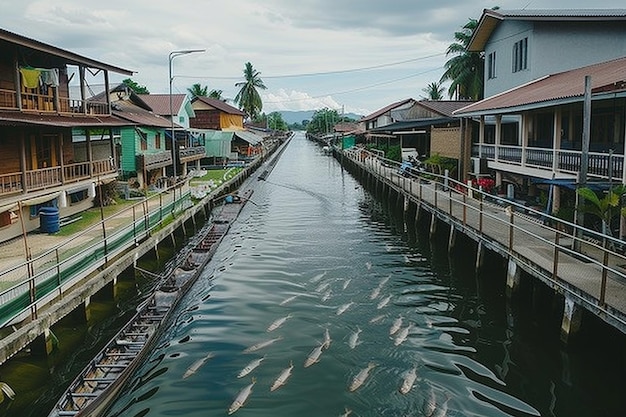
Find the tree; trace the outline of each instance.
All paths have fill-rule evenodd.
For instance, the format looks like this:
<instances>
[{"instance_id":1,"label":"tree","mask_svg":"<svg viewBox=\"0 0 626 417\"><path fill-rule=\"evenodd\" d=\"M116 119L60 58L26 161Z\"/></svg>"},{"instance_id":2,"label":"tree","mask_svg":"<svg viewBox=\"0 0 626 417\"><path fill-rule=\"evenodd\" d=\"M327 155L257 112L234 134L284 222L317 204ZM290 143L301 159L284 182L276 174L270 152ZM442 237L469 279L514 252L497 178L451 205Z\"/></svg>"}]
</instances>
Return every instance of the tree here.
<instances>
[{"instance_id":1,"label":"tree","mask_svg":"<svg viewBox=\"0 0 626 417\"><path fill-rule=\"evenodd\" d=\"M146 86L140 85L128 77L127 79L123 80L122 83L129 87L132 90L137 94L150 94L150 93Z\"/></svg>"},{"instance_id":2,"label":"tree","mask_svg":"<svg viewBox=\"0 0 626 417\"><path fill-rule=\"evenodd\" d=\"M622 196L626 195L626 185L619 185L612 188L600 199L592 189L585 187L579 188L575 191L585 200L586 204L581 208L583 212L594 215L601 220L602 227L601 231L603 235L611 236L611 222L614 217L619 214L626 217L626 207L620 207Z\"/></svg>"},{"instance_id":3,"label":"tree","mask_svg":"<svg viewBox=\"0 0 626 417\"><path fill-rule=\"evenodd\" d=\"M427 87L421 90L427 95L426 98L430 100L441 100L443 99L443 95L444 87L443 87L441 82L430 82Z\"/></svg>"},{"instance_id":4,"label":"tree","mask_svg":"<svg viewBox=\"0 0 626 417\"><path fill-rule=\"evenodd\" d=\"M337 111L332 109L327 108L323 108L314 112L313 116L309 123L305 126L308 133L315 134L325 134L333 132L335 124L336 124L342 120Z\"/></svg>"},{"instance_id":5,"label":"tree","mask_svg":"<svg viewBox=\"0 0 626 417\"><path fill-rule=\"evenodd\" d=\"M263 105L258 89L264 90L267 88L260 77L260 72L254 69L251 63L247 62L243 70L244 76L244 81L235 83L235 87L241 87L234 100L234 101L246 114L251 120L255 119L261 112Z\"/></svg>"},{"instance_id":6,"label":"tree","mask_svg":"<svg viewBox=\"0 0 626 417\"><path fill-rule=\"evenodd\" d=\"M188 93L190 94L192 98L199 97L206 97L208 92L208 88L207 86L203 86L199 83L194 83L191 87L187 89Z\"/></svg>"},{"instance_id":7,"label":"tree","mask_svg":"<svg viewBox=\"0 0 626 417\"><path fill-rule=\"evenodd\" d=\"M267 117L267 126L270 130L281 131L287 131L288 129L287 123L284 120L280 112L271 112Z\"/></svg>"},{"instance_id":8,"label":"tree","mask_svg":"<svg viewBox=\"0 0 626 417\"><path fill-rule=\"evenodd\" d=\"M460 99L480 100L483 96L483 80L484 58L479 52L469 52L467 49L472 36L478 25L478 21L474 19L470 19L463 27L462 31L455 32L454 37L456 42L450 45L446 51L446 55L455 55L445 63L445 71L439 82L452 81L448 91L450 99L455 96Z\"/></svg>"},{"instance_id":9,"label":"tree","mask_svg":"<svg viewBox=\"0 0 626 417\"><path fill-rule=\"evenodd\" d=\"M223 91L224 90L218 90L212 89L208 96L208 97L226 102L227 100L226 98L222 97Z\"/></svg>"}]
</instances>

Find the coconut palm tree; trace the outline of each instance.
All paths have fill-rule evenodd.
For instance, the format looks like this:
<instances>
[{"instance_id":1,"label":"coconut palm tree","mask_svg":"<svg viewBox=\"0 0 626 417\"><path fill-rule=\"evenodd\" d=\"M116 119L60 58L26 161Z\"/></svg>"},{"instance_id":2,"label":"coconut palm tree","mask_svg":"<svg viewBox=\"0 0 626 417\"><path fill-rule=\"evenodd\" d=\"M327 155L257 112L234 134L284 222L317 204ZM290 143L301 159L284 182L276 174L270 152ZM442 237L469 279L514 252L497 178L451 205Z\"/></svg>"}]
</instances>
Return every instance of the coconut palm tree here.
<instances>
[{"instance_id":1,"label":"coconut palm tree","mask_svg":"<svg viewBox=\"0 0 626 417\"><path fill-rule=\"evenodd\" d=\"M441 82L432 82L427 85L427 87L422 89L423 92L426 93L426 98L430 100L443 100L443 94L444 88Z\"/></svg>"},{"instance_id":2,"label":"coconut palm tree","mask_svg":"<svg viewBox=\"0 0 626 417\"><path fill-rule=\"evenodd\" d=\"M260 72L254 69L251 63L247 62L243 70L244 76L244 81L235 83L235 87L241 87L235 98L234 102L239 105L239 108L244 111L251 120L256 118L260 113L262 109L262 100L258 91L258 89L264 90L267 88L260 77Z\"/></svg>"},{"instance_id":3,"label":"coconut palm tree","mask_svg":"<svg viewBox=\"0 0 626 417\"><path fill-rule=\"evenodd\" d=\"M208 91L208 87L207 86L203 86L199 83L194 83L191 87L187 89L188 93L193 97L191 98L198 97L203 97L207 96Z\"/></svg>"},{"instance_id":4,"label":"coconut palm tree","mask_svg":"<svg viewBox=\"0 0 626 417\"><path fill-rule=\"evenodd\" d=\"M455 32L454 37L456 42L450 45L446 51L446 55L455 55L445 63L445 71L441 78L440 82L452 81L448 91L450 99L455 96L459 99L481 100L483 93L483 78L484 58L480 53L466 51L472 36L478 25L477 19L471 19L463 27L462 31Z\"/></svg>"},{"instance_id":5,"label":"coconut palm tree","mask_svg":"<svg viewBox=\"0 0 626 417\"><path fill-rule=\"evenodd\" d=\"M209 94L208 97L226 102L227 100L226 98L222 97L223 91L224 90L217 90L213 89Z\"/></svg>"}]
</instances>

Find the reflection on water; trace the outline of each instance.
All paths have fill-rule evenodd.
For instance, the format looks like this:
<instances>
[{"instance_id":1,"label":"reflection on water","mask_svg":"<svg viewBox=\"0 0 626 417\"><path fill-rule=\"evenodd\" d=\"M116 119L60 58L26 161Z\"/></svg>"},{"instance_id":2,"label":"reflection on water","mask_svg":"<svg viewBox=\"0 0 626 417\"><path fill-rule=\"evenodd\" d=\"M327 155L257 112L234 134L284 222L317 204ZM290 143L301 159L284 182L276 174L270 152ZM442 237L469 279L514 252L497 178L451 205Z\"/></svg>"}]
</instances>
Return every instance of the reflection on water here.
<instances>
[{"instance_id":1,"label":"reflection on water","mask_svg":"<svg viewBox=\"0 0 626 417\"><path fill-rule=\"evenodd\" d=\"M387 213L332 158L322 155L314 144L296 136L267 180L255 184L254 205L247 205L200 280L179 307L179 315L151 357L113 407L110 416L219 416L228 414L264 416L531 416L560 414L545 404L549 391L539 398L532 385L563 384L541 373L524 371L524 355L501 311L490 311L476 292L472 268L458 271L442 264L425 245L410 245L389 226ZM537 346L527 352L537 354Z\"/></svg>"}]
</instances>

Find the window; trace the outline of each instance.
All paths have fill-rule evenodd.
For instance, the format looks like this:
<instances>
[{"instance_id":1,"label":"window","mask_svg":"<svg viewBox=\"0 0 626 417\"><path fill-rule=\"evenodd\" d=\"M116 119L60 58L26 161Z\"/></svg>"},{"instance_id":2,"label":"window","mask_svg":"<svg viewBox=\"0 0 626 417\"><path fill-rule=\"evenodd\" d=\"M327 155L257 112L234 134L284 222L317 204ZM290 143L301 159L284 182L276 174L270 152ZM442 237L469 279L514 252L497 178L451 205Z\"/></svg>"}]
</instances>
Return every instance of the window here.
<instances>
[{"instance_id":1,"label":"window","mask_svg":"<svg viewBox=\"0 0 626 417\"><path fill-rule=\"evenodd\" d=\"M137 130L138 135L139 133L140 145L140 149L143 150L147 150L148 148L148 139L147 135L143 132L139 130Z\"/></svg>"},{"instance_id":2,"label":"window","mask_svg":"<svg viewBox=\"0 0 626 417\"><path fill-rule=\"evenodd\" d=\"M487 66L488 64L488 79L491 79L496 78L496 52L494 51L488 55Z\"/></svg>"},{"instance_id":3,"label":"window","mask_svg":"<svg viewBox=\"0 0 626 417\"><path fill-rule=\"evenodd\" d=\"M160 150L161 148L161 138L160 133L156 133L155 138L155 148Z\"/></svg>"},{"instance_id":4,"label":"window","mask_svg":"<svg viewBox=\"0 0 626 417\"><path fill-rule=\"evenodd\" d=\"M512 69L513 73L528 69L528 39L527 37L515 43L513 47L512 65Z\"/></svg>"}]
</instances>

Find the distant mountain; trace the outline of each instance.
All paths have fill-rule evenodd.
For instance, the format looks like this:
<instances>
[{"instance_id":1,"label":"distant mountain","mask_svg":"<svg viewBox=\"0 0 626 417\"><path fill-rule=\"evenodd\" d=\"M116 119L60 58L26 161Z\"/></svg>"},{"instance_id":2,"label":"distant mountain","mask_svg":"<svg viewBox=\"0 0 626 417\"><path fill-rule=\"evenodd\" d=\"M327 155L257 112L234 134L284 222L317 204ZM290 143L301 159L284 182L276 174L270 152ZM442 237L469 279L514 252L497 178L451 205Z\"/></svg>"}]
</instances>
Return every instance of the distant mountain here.
<instances>
[{"instance_id":1,"label":"distant mountain","mask_svg":"<svg viewBox=\"0 0 626 417\"><path fill-rule=\"evenodd\" d=\"M313 109L309 111L278 111L282 116L283 120L288 124L298 123L302 123L303 120L311 120L315 112ZM351 113L347 113L343 116L351 118L355 120L359 120L362 116Z\"/></svg>"}]
</instances>

